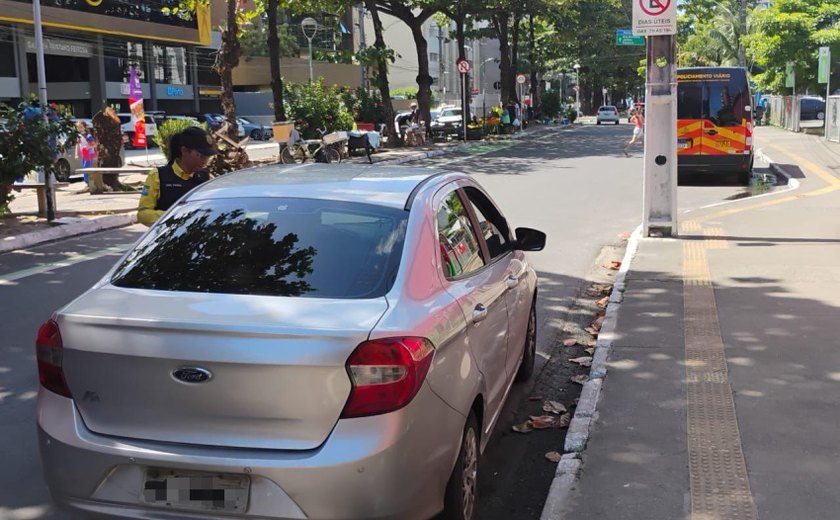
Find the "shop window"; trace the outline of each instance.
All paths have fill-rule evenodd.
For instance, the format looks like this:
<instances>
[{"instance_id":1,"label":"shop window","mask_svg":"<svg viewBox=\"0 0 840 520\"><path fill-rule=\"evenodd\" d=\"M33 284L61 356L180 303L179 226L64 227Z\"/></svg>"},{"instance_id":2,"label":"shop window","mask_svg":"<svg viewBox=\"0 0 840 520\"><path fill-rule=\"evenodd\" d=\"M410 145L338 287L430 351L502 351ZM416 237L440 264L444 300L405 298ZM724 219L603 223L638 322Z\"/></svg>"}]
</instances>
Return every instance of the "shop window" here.
<instances>
[{"instance_id":1,"label":"shop window","mask_svg":"<svg viewBox=\"0 0 840 520\"><path fill-rule=\"evenodd\" d=\"M190 77L186 49L181 47L168 47L155 45L153 48L154 60L154 75L156 83L161 83L179 85L185 85L190 84Z\"/></svg>"},{"instance_id":2,"label":"shop window","mask_svg":"<svg viewBox=\"0 0 840 520\"><path fill-rule=\"evenodd\" d=\"M13 77L17 76L14 59L14 48L12 42L0 41L0 77ZM0 34L0 39L4 36L1 32Z\"/></svg>"},{"instance_id":3,"label":"shop window","mask_svg":"<svg viewBox=\"0 0 840 520\"><path fill-rule=\"evenodd\" d=\"M46 81L50 83L59 82L86 82L90 81L90 58L75 57L56 55L44 55L46 74ZM27 53L28 75L28 79L30 83L37 83L38 81L36 57L34 53Z\"/></svg>"}]
</instances>

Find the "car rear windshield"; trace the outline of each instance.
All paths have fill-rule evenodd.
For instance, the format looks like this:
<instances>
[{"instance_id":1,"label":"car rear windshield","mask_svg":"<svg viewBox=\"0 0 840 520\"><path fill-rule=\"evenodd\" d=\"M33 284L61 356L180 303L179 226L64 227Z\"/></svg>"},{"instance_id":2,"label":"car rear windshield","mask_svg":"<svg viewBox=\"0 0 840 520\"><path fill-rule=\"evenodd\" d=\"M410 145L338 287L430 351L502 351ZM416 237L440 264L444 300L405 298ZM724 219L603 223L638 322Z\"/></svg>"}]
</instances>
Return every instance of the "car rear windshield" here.
<instances>
[{"instance_id":1,"label":"car rear windshield","mask_svg":"<svg viewBox=\"0 0 840 520\"><path fill-rule=\"evenodd\" d=\"M408 211L374 205L298 198L247 198L191 202L178 206L137 245L116 270L111 281L119 287L176 291L349 299L382 297L392 286L402 254Z\"/></svg>"}]
</instances>

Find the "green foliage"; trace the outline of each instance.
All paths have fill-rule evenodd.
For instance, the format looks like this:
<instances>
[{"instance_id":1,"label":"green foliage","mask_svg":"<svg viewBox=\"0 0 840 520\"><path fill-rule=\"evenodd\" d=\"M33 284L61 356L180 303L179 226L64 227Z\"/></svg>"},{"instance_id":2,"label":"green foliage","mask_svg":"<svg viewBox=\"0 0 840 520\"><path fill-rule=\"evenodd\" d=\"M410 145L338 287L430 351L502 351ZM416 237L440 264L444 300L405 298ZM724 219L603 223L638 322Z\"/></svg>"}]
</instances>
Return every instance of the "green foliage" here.
<instances>
[{"instance_id":1,"label":"green foliage","mask_svg":"<svg viewBox=\"0 0 840 520\"><path fill-rule=\"evenodd\" d=\"M354 54L350 51L340 50L335 51L320 49L313 49L313 59L317 61L332 63L340 63L349 64L353 63Z\"/></svg>"},{"instance_id":2,"label":"green foliage","mask_svg":"<svg viewBox=\"0 0 840 520\"><path fill-rule=\"evenodd\" d=\"M400 97L404 97L406 99L416 99L418 90L416 87L402 87L400 88L391 89L392 98Z\"/></svg>"},{"instance_id":3,"label":"green foliage","mask_svg":"<svg viewBox=\"0 0 840 520\"><path fill-rule=\"evenodd\" d=\"M2 130L0 134L0 215L8 214L9 210L8 205L13 198L7 188L17 180L32 171L42 170L47 174L52 174L55 170L55 157L73 147L78 137L70 112L54 104L45 106L34 100L15 107L0 103L0 118ZM42 117L45 112L48 116L48 122Z\"/></svg>"},{"instance_id":4,"label":"green foliage","mask_svg":"<svg viewBox=\"0 0 840 520\"><path fill-rule=\"evenodd\" d=\"M825 90L823 85L818 85L816 81L818 47L826 45L830 47L834 63L840 54L840 3L821 0L776 0L770 8L755 12L755 32L746 38L748 54L764 72L753 76L761 89L767 92L790 93L790 89L784 88L785 67L788 62L794 63L797 92ZM837 78L835 74L831 82L837 85ZM837 70L836 64L831 70Z\"/></svg>"},{"instance_id":5,"label":"green foliage","mask_svg":"<svg viewBox=\"0 0 840 520\"><path fill-rule=\"evenodd\" d=\"M264 25L257 27L251 26L242 32L241 39L241 43L244 55L246 59L253 57L269 57L268 38L268 30ZM300 55L300 48L297 42L294 31L297 29L286 24L278 24L278 33L281 57L296 57Z\"/></svg>"},{"instance_id":6,"label":"green foliage","mask_svg":"<svg viewBox=\"0 0 840 520\"><path fill-rule=\"evenodd\" d=\"M320 137L318 128L326 128L327 132L346 130L351 129L354 123L353 116L346 106L337 87L324 87L322 78L310 84L284 85L286 89L284 96L287 117L295 121L297 127L303 138L311 139Z\"/></svg>"},{"instance_id":7,"label":"green foliage","mask_svg":"<svg viewBox=\"0 0 840 520\"><path fill-rule=\"evenodd\" d=\"M383 106L379 93L375 91L372 95L360 87L353 90L342 90L341 95L343 103L351 113L355 121L366 122L372 122L377 124L385 122Z\"/></svg>"},{"instance_id":8,"label":"green foliage","mask_svg":"<svg viewBox=\"0 0 840 520\"><path fill-rule=\"evenodd\" d=\"M561 93L555 89L542 94L541 101L541 107L544 115L549 118L553 118L560 112L561 106Z\"/></svg>"},{"instance_id":9,"label":"green foliage","mask_svg":"<svg viewBox=\"0 0 840 520\"><path fill-rule=\"evenodd\" d=\"M157 126L157 132L152 138L157 145L158 145L168 161L171 161L171 152L169 146L172 136L186 129L198 124L189 119L167 119ZM199 126L209 133L209 129L206 123Z\"/></svg>"}]
</instances>

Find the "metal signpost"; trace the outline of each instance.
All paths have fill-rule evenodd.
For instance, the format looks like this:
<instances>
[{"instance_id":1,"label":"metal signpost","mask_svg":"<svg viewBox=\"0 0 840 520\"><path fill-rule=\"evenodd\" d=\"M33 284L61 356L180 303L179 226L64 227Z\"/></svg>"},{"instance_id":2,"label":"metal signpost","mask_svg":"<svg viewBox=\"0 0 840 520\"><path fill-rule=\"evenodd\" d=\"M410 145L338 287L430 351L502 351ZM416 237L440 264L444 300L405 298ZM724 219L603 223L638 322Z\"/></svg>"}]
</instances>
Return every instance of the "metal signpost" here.
<instances>
[{"instance_id":1,"label":"metal signpost","mask_svg":"<svg viewBox=\"0 0 840 520\"><path fill-rule=\"evenodd\" d=\"M818 83L826 83L826 107L828 107L830 103L830 99L831 94L830 85L831 56L829 47L819 47L818 78ZM828 118L826 117L824 125L824 139L828 140ZM825 112L826 116L829 115L827 109Z\"/></svg>"},{"instance_id":2,"label":"metal signpost","mask_svg":"<svg viewBox=\"0 0 840 520\"><path fill-rule=\"evenodd\" d=\"M676 52L677 0L633 0L633 36L647 36L647 60L645 109L643 217L643 236L669 237L677 235L678 227L676 207L677 185L677 142L676 129L677 111Z\"/></svg>"},{"instance_id":3,"label":"metal signpost","mask_svg":"<svg viewBox=\"0 0 840 520\"><path fill-rule=\"evenodd\" d=\"M467 140L467 112L465 108L468 104L468 97L469 93L466 86L466 75L471 71L471 63L465 59L458 59L456 62L456 67L461 75L462 91L462 108L461 106L462 114L463 138L466 143Z\"/></svg>"},{"instance_id":4,"label":"metal signpost","mask_svg":"<svg viewBox=\"0 0 840 520\"><path fill-rule=\"evenodd\" d=\"M33 17L35 38L36 56L36 64L38 79L38 93L42 114L45 124L49 123L47 111L48 109L47 102L48 98L47 93L44 50L41 14L40 0L33 0ZM52 173L44 172L44 187L45 191L47 220L51 223L55 218L55 208L53 196Z\"/></svg>"},{"instance_id":5,"label":"metal signpost","mask_svg":"<svg viewBox=\"0 0 840 520\"><path fill-rule=\"evenodd\" d=\"M517 85L519 90L518 95L520 110L520 114L519 121L520 119L520 124L519 128L522 129L522 120L524 116L521 108L523 104L523 94L524 96L523 89L524 84L528 78L523 74L518 74L516 78Z\"/></svg>"}]
</instances>

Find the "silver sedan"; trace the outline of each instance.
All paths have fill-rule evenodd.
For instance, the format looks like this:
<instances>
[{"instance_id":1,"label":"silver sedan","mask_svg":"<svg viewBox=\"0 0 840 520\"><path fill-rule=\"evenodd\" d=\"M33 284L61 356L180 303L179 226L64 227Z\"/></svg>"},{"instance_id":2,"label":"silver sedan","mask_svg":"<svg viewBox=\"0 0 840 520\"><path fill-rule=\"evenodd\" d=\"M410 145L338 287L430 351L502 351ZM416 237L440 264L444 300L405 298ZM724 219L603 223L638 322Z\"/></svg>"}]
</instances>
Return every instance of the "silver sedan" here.
<instances>
[{"instance_id":1,"label":"silver sedan","mask_svg":"<svg viewBox=\"0 0 840 520\"><path fill-rule=\"evenodd\" d=\"M229 174L198 187L170 209L96 286L54 314L37 333L37 358L41 385L37 400L39 443L47 483L57 504L90 515L123 518L426 519L443 511L447 519L473 519L479 459L513 383L530 378L535 357L537 277L523 252L542 250L546 235L526 227L513 230L489 195L468 175L398 167L390 169L312 164L294 167L268 167Z\"/></svg>"}]
</instances>

